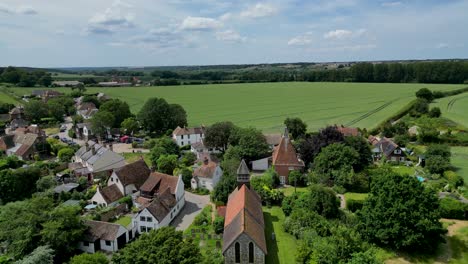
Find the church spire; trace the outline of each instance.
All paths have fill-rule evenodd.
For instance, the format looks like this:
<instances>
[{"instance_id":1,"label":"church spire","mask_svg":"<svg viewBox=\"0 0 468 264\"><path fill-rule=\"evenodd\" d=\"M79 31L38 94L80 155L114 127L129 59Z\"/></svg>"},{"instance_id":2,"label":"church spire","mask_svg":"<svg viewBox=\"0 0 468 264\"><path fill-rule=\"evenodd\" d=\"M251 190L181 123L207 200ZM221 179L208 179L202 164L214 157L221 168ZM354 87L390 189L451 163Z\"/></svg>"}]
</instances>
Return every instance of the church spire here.
<instances>
[{"instance_id":1,"label":"church spire","mask_svg":"<svg viewBox=\"0 0 468 264\"><path fill-rule=\"evenodd\" d=\"M237 171L237 178L238 186L239 188L244 184L248 186L246 187L250 187L250 173L248 168L244 159L242 159Z\"/></svg>"}]
</instances>

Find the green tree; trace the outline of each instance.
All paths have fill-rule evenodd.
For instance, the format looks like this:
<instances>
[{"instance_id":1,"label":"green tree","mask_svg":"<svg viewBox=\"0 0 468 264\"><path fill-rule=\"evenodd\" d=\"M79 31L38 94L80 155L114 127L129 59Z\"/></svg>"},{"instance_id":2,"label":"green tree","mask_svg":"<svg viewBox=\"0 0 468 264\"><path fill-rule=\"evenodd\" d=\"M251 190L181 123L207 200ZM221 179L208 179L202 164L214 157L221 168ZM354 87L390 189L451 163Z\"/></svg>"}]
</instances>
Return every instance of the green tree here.
<instances>
[{"instance_id":1,"label":"green tree","mask_svg":"<svg viewBox=\"0 0 468 264\"><path fill-rule=\"evenodd\" d=\"M133 134L133 133L138 131L139 129L139 123L135 118L131 117L128 118L127 118L121 123L120 127L125 130L126 133L129 134Z\"/></svg>"},{"instance_id":2,"label":"green tree","mask_svg":"<svg viewBox=\"0 0 468 264\"><path fill-rule=\"evenodd\" d=\"M307 124L303 122L300 118L289 118L289 117L285 119L284 123L288 129L288 130L291 134L293 139L297 139L305 136L307 129Z\"/></svg>"},{"instance_id":3,"label":"green tree","mask_svg":"<svg viewBox=\"0 0 468 264\"><path fill-rule=\"evenodd\" d=\"M194 165L194 164L197 159L197 157L195 153L191 152L185 152L182 156L180 162L185 166L190 166Z\"/></svg>"},{"instance_id":4,"label":"green tree","mask_svg":"<svg viewBox=\"0 0 468 264\"><path fill-rule=\"evenodd\" d=\"M184 239L181 231L177 231L172 227L163 227L161 228L142 235L138 239L131 243L121 250L114 254L112 261L117 264L124 264L128 263L141 264L151 263L180 264L178 263L186 264L199 263L203 260L198 245L195 245L191 239Z\"/></svg>"},{"instance_id":5,"label":"green tree","mask_svg":"<svg viewBox=\"0 0 468 264\"><path fill-rule=\"evenodd\" d=\"M60 161L65 162L70 162L75 153L74 149L68 147L64 147L66 148L63 148L58 151L58 155L57 155Z\"/></svg>"},{"instance_id":6,"label":"green tree","mask_svg":"<svg viewBox=\"0 0 468 264\"><path fill-rule=\"evenodd\" d=\"M49 244L55 251L61 260L70 255L76 248L78 242L82 237L86 228L79 215L81 207L59 206L50 213L48 221L43 224L43 228L40 233L42 238L42 243Z\"/></svg>"},{"instance_id":7,"label":"green tree","mask_svg":"<svg viewBox=\"0 0 468 264\"><path fill-rule=\"evenodd\" d=\"M98 253L91 254L85 253L79 255L75 255L70 261L70 264L108 264L110 263L106 256L102 253L98 252Z\"/></svg>"},{"instance_id":8,"label":"green tree","mask_svg":"<svg viewBox=\"0 0 468 264\"><path fill-rule=\"evenodd\" d=\"M223 151L227 149L230 137L232 132L235 128L234 124L232 122L226 121L225 122L221 122L215 123L206 129L204 141L205 144L210 147L222 149Z\"/></svg>"},{"instance_id":9,"label":"green tree","mask_svg":"<svg viewBox=\"0 0 468 264\"><path fill-rule=\"evenodd\" d=\"M427 88L420 88L416 93L416 97L419 98L424 99L429 102L431 102L433 99L433 93Z\"/></svg>"},{"instance_id":10,"label":"green tree","mask_svg":"<svg viewBox=\"0 0 468 264\"><path fill-rule=\"evenodd\" d=\"M348 146L353 148L358 154L358 159L356 164L354 164L353 168L357 171L361 171L367 167L371 164L372 164L372 154L370 145L368 141L361 137L349 136L345 138L345 144Z\"/></svg>"},{"instance_id":11,"label":"green tree","mask_svg":"<svg viewBox=\"0 0 468 264\"><path fill-rule=\"evenodd\" d=\"M439 107L433 107L429 112L428 114L430 116L428 117L437 118L441 116L441 111Z\"/></svg>"},{"instance_id":12,"label":"green tree","mask_svg":"<svg viewBox=\"0 0 468 264\"><path fill-rule=\"evenodd\" d=\"M226 204L230 193L236 188L237 184L237 177L231 174L224 174L220 181L218 183L214 188L213 192L211 194L211 199L213 202Z\"/></svg>"},{"instance_id":13,"label":"green tree","mask_svg":"<svg viewBox=\"0 0 468 264\"><path fill-rule=\"evenodd\" d=\"M373 176L370 193L364 204L363 208L358 213L358 217L360 222L358 228L365 239L376 244L393 248L407 250L419 250L430 251L436 249L439 242L443 241L442 235L446 232L439 221L440 217L439 212L439 203L438 198L432 190L426 188L415 178L407 175L401 176L390 171L387 171Z\"/></svg>"},{"instance_id":14,"label":"green tree","mask_svg":"<svg viewBox=\"0 0 468 264\"><path fill-rule=\"evenodd\" d=\"M297 238L301 238L305 231L311 229L315 231L318 235L323 236L327 236L331 234L330 231L331 226L327 220L322 216L313 211L310 211L304 208L297 208L292 211L290 216L286 218L283 224L284 230L289 233L293 235Z\"/></svg>"},{"instance_id":15,"label":"green tree","mask_svg":"<svg viewBox=\"0 0 468 264\"><path fill-rule=\"evenodd\" d=\"M307 167L309 167L311 163L320 152L322 148L334 143L339 143L344 141L344 138L341 132L339 132L335 126L329 126L319 131L319 135L315 135L310 138L305 139L298 142L298 152Z\"/></svg>"},{"instance_id":16,"label":"green tree","mask_svg":"<svg viewBox=\"0 0 468 264\"><path fill-rule=\"evenodd\" d=\"M113 114L109 112L105 111L99 111L95 114L94 114L90 120L92 130L96 136L103 138L105 137L107 129L110 129L114 123L115 118Z\"/></svg>"},{"instance_id":17,"label":"green tree","mask_svg":"<svg viewBox=\"0 0 468 264\"><path fill-rule=\"evenodd\" d=\"M339 182L336 176L334 175L336 171L349 171L358 165L360 157L358 152L351 147L345 145L341 143L334 143L322 149L320 153L314 160L313 169L315 173L328 177L331 181L330 184L333 184L333 182Z\"/></svg>"},{"instance_id":18,"label":"green tree","mask_svg":"<svg viewBox=\"0 0 468 264\"><path fill-rule=\"evenodd\" d=\"M56 119L57 121L62 122L64 119L64 117L63 117L65 114L66 113L65 108L63 103L57 100L51 100L46 104L48 105L49 115L50 116Z\"/></svg>"},{"instance_id":19,"label":"green tree","mask_svg":"<svg viewBox=\"0 0 468 264\"><path fill-rule=\"evenodd\" d=\"M294 202L293 209L294 210L297 208L305 208L303 209L314 211L320 215L329 218L334 218L338 216L340 203L336 195L331 189L318 185L311 185L308 191L300 195L298 199Z\"/></svg>"},{"instance_id":20,"label":"green tree","mask_svg":"<svg viewBox=\"0 0 468 264\"><path fill-rule=\"evenodd\" d=\"M411 111L410 110L410 115L414 117L418 117L429 112L429 104L427 100L426 99L418 98L414 104Z\"/></svg>"},{"instance_id":21,"label":"green tree","mask_svg":"<svg viewBox=\"0 0 468 264\"><path fill-rule=\"evenodd\" d=\"M45 176L40 178L36 183L36 190L42 192L48 190L56 186L56 181L54 177L55 176L48 175L50 176Z\"/></svg>"},{"instance_id":22,"label":"green tree","mask_svg":"<svg viewBox=\"0 0 468 264\"><path fill-rule=\"evenodd\" d=\"M54 262L54 250L52 249L48 246L40 246L33 250L34 251L24 258L16 262L16 264L53 264Z\"/></svg>"},{"instance_id":23,"label":"green tree","mask_svg":"<svg viewBox=\"0 0 468 264\"><path fill-rule=\"evenodd\" d=\"M99 109L101 111L106 111L113 114L115 118L114 118L112 126L114 128L119 128L124 120L131 117L133 115L130 111L129 105L125 102L118 99L113 99L108 101L107 101L102 104Z\"/></svg>"},{"instance_id":24,"label":"green tree","mask_svg":"<svg viewBox=\"0 0 468 264\"><path fill-rule=\"evenodd\" d=\"M179 105L169 105L164 99L160 98L149 98L145 103L138 114L137 118L145 129L151 132L156 132L161 134L165 133L169 129L173 129L177 126L182 126L186 125L186 114L184 109ZM184 120L184 113L185 115L185 123Z\"/></svg>"},{"instance_id":25,"label":"green tree","mask_svg":"<svg viewBox=\"0 0 468 264\"><path fill-rule=\"evenodd\" d=\"M158 171L167 174L172 175L175 168L177 168L178 164L178 159L177 155L162 155L158 158L157 163Z\"/></svg>"},{"instance_id":26,"label":"green tree","mask_svg":"<svg viewBox=\"0 0 468 264\"><path fill-rule=\"evenodd\" d=\"M244 158L247 160L253 160L264 157L270 151L266 139L261 131L254 128L245 128L239 130L238 135L238 146L240 147L242 156Z\"/></svg>"},{"instance_id":27,"label":"green tree","mask_svg":"<svg viewBox=\"0 0 468 264\"><path fill-rule=\"evenodd\" d=\"M28 168L22 168L14 170L4 170L0 171L0 189L2 190L0 193L0 202L5 203L20 200L31 197L31 196L36 190L36 183L40 176L40 170L36 167L32 167Z\"/></svg>"},{"instance_id":28,"label":"green tree","mask_svg":"<svg viewBox=\"0 0 468 264\"><path fill-rule=\"evenodd\" d=\"M439 174L443 174L443 172L448 170L452 167L451 166L449 161L443 157L438 155L433 155L426 158L426 167L424 167L430 171L428 172Z\"/></svg>"},{"instance_id":29,"label":"green tree","mask_svg":"<svg viewBox=\"0 0 468 264\"><path fill-rule=\"evenodd\" d=\"M440 144L432 144L427 147L425 154L427 158L431 156L440 156L447 160L448 161L450 161L451 155L451 151L449 146L448 145Z\"/></svg>"},{"instance_id":30,"label":"green tree","mask_svg":"<svg viewBox=\"0 0 468 264\"><path fill-rule=\"evenodd\" d=\"M183 127L188 125L187 118L187 114L185 110L181 105L177 104L171 104L169 105L170 117L170 123L168 129L170 129L174 128L178 126Z\"/></svg>"},{"instance_id":31,"label":"green tree","mask_svg":"<svg viewBox=\"0 0 468 264\"><path fill-rule=\"evenodd\" d=\"M48 106L47 104L40 100L30 100L29 102L25 104L24 108L24 112L26 117L27 118L33 122L37 123L40 122L41 118L43 118L47 117L49 113Z\"/></svg>"}]
</instances>

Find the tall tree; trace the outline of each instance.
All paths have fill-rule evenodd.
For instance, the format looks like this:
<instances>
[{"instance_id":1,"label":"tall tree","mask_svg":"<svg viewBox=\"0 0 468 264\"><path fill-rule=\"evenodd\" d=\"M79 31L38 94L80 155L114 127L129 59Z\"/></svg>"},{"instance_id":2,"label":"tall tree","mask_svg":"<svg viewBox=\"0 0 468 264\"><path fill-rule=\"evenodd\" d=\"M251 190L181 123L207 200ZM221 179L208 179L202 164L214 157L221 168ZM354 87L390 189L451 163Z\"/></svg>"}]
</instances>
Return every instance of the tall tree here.
<instances>
[{"instance_id":1,"label":"tall tree","mask_svg":"<svg viewBox=\"0 0 468 264\"><path fill-rule=\"evenodd\" d=\"M221 149L224 151L226 150L229 142L229 139L233 130L235 129L235 125L231 122L227 121L223 122L219 122L215 123L207 128L205 134L204 142L207 146Z\"/></svg>"},{"instance_id":2,"label":"tall tree","mask_svg":"<svg viewBox=\"0 0 468 264\"><path fill-rule=\"evenodd\" d=\"M112 113L105 111L99 111L95 114L94 114L90 120L92 130L94 134L102 139L105 137L107 129L113 128L112 127L114 123L115 117Z\"/></svg>"},{"instance_id":3,"label":"tall tree","mask_svg":"<svg viewBox=\"0 0 468 264\"><path fill-rule=\"evenodd\" d=\"M187 120L187 114L183 107L181 105L177 104L171 104L169 105L170 111L170 124L168 125L169 129L176 128L174 127L180 126L178 127L183 127L188 125Z\"/></svg>"},{"instance_id":4,"label":"tall tree","mask_svg":"<svg viewBox=\"0 0 468 264\"><path fill-rule=\"evenodd\" d=\"M195 245L191 239L184 239L181 231L177 231L172 227L163 227L161 228L142 235L135 241L128 245L113 256L112 263L121 264L128 263L139 264L154 263L177 264L181 263L186 264L193 264L202 262L202 257L198 245Z\"/></svg>"},{"instance_id":5,"label":"tall tree","mask_svg":"<svg viewBox=\"0 0 468 264\"><path fill-rule=\"evenodd\" d=\"M39 246L30 254L24 258L19 261L16 262L16 264L53 264L54 262L54 250L52 249L48 246Z\"/></svg>"},{"instance_id":6,"label":"tall tree","mask_svg":"<svg viewBox=\"0 0 468 264\"><path fill-rule=\"evenodd\" d=\"M284 123L288 129L291 134L293 139L297 139L305 136L307 129L307 124L303 122L300 118L289 118L289 117L285 119Z\"/></svg>"},{"instance_id":7,"label":"tall tree","mask_svg":"<svg viewBox=\"0 0 468 264\"><path fill-rule=\"evenodd\" d=\"M129 134L133 134L133 133L138 131L139 129L139 123L135 118L131 117L130 118L126 118L121 124L120 127L125 130L126 133Z\"/></svg>"},{"instance_id":8,"label":"tall tree","mask_svg":"<svg viewBox=\"0 0 468 264\"><path fill-rule=\"evenodd\" d=\"M440 221L439 209L439 200L435 193L431 190L425 188L416 178L406 175L402 176L390 171L385 171L379 175L375 175L372 179L370 194L366 200L362 209L358 214L360 223L358 228L365 238L371 242L398 249L409 250L419 250L430 251L436 249L439 242L443 241L442 235L446 232Z\"/></svg>"},{"instance_id":9,"label":"tall tree","mask_svg":"<svg viewBox=\"0 0 468 264\"><path fill-rule=\"evenodd\" d=\"M24 111L26 118L36 123L40 121L42 117L43 118L47 117L49 113L48 106L47 104L40 100L30 100L26 105L25 103Z\"/></svg>"},{"instance_id":10,"label":"tall tree","mask_svg":"<svg viewBox=\"0 0 468 264\"><path fill-rule=\"evenodd\" d=\"M302 140L298 143L298 151L300 155L306 166L310 166L310 164L320 152L322 148L327 146L333 143L339 143L344 141L344 138L341 132L338 131L335 126L329 126L319 131L319 135L315 135L309 138Z\"/></svg>"},{"instance_id":11,"label":"tall tree","mask_svg":"<svg viewBox=\"0 0 468 264\"><path fill-rule=\"evenodd\" d=\"M112 127L117 128L119 128L124 120L132 116L132 114L130 111L129 105L125 102L118 99L114 99L107 101L102 104L99 109L101 111L106 111L113 114L115 118Z\"/></svg>"},{"instance_id":12,"label":"tall tree","mask_svg":"<svg viewBox=\"0 0 468 264\"><path fill-rule=\"evenodd\" d=\"M170 118L171 112L169 104L164 99L160 98L149 98L145 103L138 114L137 117L143 127L147 130L151 132L165 133L169 129L173 129L176 127L169 127L170 122Z\"/></svg>"}]
</instances>

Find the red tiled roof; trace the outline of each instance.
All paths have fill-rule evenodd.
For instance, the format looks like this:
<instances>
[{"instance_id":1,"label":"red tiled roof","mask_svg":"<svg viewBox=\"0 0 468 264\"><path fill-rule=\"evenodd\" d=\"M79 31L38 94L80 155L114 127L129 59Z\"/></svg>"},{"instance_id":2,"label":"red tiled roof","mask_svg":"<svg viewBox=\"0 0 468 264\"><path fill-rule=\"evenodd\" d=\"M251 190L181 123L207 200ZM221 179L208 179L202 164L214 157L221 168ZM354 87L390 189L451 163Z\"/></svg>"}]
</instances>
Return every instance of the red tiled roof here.
<instances>
[{"instance_id":1,"label":"red tiled roof","mask_svg":"<svg viewBox=\"0 0 468 264\"><path fill-rule=\"evenodd\" d=\"M30 150L32 146L30 145L25 144L21 145L16 151L15 154L19 156L23 156L25 154Z\"/></svg>"},{"instance_id":2,"label":"red tiled roof","mask_svg":"<svg viewBox=\"0 0 468 264\"><path fill-rule=\"evenodd\" d=\"M278 165L299 166L304 166L303 162L298 159L296 151L290 140L288 136L283 136L280 143L277 147L275 147L272 157L272 161L273 165Z\"/></svg>"},{"instance_id":3,"label":"red tiled roof","mask_svg":"<svg viewBox=\"0 0 468 264\"><path fill-rule=\"evenodd\" d=\"M246 185L242 185L241 189L237 189L230 195L226 209L226 214L224 226L223 243L223 252L230 247L230 246L241 234L245 234L250 237L259 248L266 254L267 252L267 248L264 233L264 221L261 202L257 194L252 190L246 187Z\"/></svg>"},{"instance_id":4,"label":"red tiled roof","mask_svg":"<svg viewBox=\"0 0 468 264\"><path fill-rule=\"evenodd\" d=\"M145 183L149 176L151 172L147 165L143 159L140 159L136 161L114 170L115 173L125 187L126 185L134 184L137 189Z\"/></svg>"},{"instance_id":5,"label":"red tiled roof","mask_svg":"<svg viewBox=\"0 0 468 264\"><path fill-rule=\"evenodd\" d=\"M202 165L194 170L193 175L193 176L207 178L213 178L215 172L218 165L214 162L210 160L209 162L208 160L208 164L202 163Z\"/></svg>"},{"instance_id":6,"label":"red tiled roof","mask_svg":"<svg viewBox=\"0 0 468 264\"><path fill-rule=\"evenodd\" d=\"M144 192L156 194L159 194L163 193L166 189L170 189L171 194L175 194L176 189L178 180L178 177L173 176L157 172L152 172L149 176L145 182L140 188L141 191Z\"/></svg>"},{"instance_id":7,"label":"red tiled roof","mask_svg":"<svg viewBox=\"0 0 468 264\"><path fill-rule=\"evenodd\" d=\"M358 128L349 127L337 126L337 130L344 136L359 136L360 134Z\"/></svg>"}]
</instances>

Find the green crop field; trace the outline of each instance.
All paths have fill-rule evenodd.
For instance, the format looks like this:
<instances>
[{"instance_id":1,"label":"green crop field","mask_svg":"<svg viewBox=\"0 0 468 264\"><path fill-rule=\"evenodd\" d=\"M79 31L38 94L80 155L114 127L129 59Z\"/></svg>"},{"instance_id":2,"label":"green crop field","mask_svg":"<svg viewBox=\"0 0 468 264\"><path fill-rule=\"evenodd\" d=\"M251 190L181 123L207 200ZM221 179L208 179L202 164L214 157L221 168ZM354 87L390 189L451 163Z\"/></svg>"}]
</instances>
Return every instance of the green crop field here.
<instances>
[{"instance_id":1,"label":"green crop field","mask_svg":"<svg viewBox=\"0 0 468 264\"><path fill-rule=\"evenodd\" d=\"M441 110L443 116L448 118L468 128L468 93L463 93L458 95L439 99L431 105L438 106Z\"/></svg>"},{"instance_id":2,"label":"green crop field","mask_svg":"<svg viewBox=\"0 0 468 264\"><path fill-rule=\"evenodd\" d=\"M118 98L128 102L132 111L136 113L149 97L163 97L170 103L180 104L187 110L189 125L193 126L202 124L209 125L218 121L229 120L240 126L253 126L267 132L281 132L285 117L299 117L307 123L311 132L327 125L340 124L365 128L373 128L383 120L399 110L414 98L415 92L422 87L426 87L432 90L449 90L461 88L463 85L398 84L362 83L323 83L290 82L286 83L221 84L215 85L170 86L148 87L100 88L87 88L89 93L103 92L114 98ZM25 94L31 88L13 88L19 94ZM70 88L58 88L63 91L70 91Z\"/></svg>"},{"instance_id":3,"label":"green crop field","mask_svg":"<svg viewBox=\"0 0 468 264\"><path fill-rule=\"evenodd\" d=\"M451 160L452 164L456 167L457 171L457 175L458 174L464 178L465 185L466 184L468 184L468 147L451 147L452 156Z\"/></svg>"}]
</instances>

